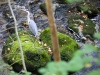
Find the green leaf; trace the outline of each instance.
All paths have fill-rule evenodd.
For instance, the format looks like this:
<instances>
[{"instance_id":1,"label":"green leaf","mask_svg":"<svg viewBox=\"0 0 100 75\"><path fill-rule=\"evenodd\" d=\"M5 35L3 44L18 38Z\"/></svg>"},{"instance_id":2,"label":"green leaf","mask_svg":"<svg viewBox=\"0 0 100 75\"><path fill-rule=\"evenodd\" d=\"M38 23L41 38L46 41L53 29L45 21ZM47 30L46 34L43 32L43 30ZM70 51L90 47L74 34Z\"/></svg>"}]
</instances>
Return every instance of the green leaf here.
<instances>
[{"instance_id":1,"label":"green leaf","mask_svg":"<svg viewBox=\"0 0 100 75\"><path fill-rule=\"evenodd\" d=\"M81 70L84 66L83 62L81 57L75 57L68 63L70 68L69 69L68 67L69 71L75 72Z\"/></svg>"},{"instance_id":2,"label":"green leaf","mask_svg":"<svg viewBox=\"0 0 100 75\"><path fill-rule=\"evenodd\" d=\"M99 66L100 64L100 60L98 59L93 59Z\"/></svg>"},{"instance_id":3,"label":"green leaf","mask_svg":"<svg viewBox=\"0 0 100 75\"><path fill-rule=\"evenodd\" d=\"M11 75L19 75L13 71L12 71L8 74Z\"/></svg>"},{"instance_id":4,"label":"green leaf","mask_svg":"<svg viewBox=\"0 0 100 75\"><path fill-rule=\"evenodd\" d=\"M99 70L95 70L91 72L88 74L86 75L100 75L100 68Z\"/></svg>"},{"instance_id":5,"label":"green leaf","mask_svg":"<svg viewBox=\"0 0 100 75\"><path fill-rule=\"evenodd\" d=\"M83 47L85 48L83 49L85 53L89 53L95 51L97 51L97 47L93 46L89 44L87 44Z\"/></svg>"},{"instance_id":6,"label":"green leaf","mask_svg":"<svg viewBox=\"0 0 100 75\"><path fill-rule=\"evenodd\" d=\"M95 33L94 36L96 38L100 39L100 31L99 33Z\"/></svg>"},{"instance_id":7,"label":"green leaf","mask_svg":"<svg viewBox=\"0 0 100 75\"><path fill-rule=\"evenodd\" d=\"M47 64L47 68L48 70L51 74L55 74L57 71L56 64L57 66L56 62L50 62Z\"/></svg>"},{"instance_id":8,"label":"green leaf","mask_svg":"<svg viewBox=\"0 0 100 75\"><path fill-rule=\"evenodd\" d=\"M29 72L25 72L25 75L31 75L31 73Z\"/></svg>"},{"instance_id":9,"label":"green leaf","mask_svg":"<svg viewBox=\"0 0 100 75\"><path fill-rule=\"evenodd\" d=\"M44 68L41 68L38 70L38 72L43 74L48 71Z\"/></svg>"},{"instance_id":10,"label":"green leaf","mask_svg":"<svg viewBox=\"0 0 100 75\"><path fill-rule=\"evenodd\" d=\"M56 67L57 71L57 73L55 74L60 75L58 74L63 75L67 75L67 70L69 67L68 68L68 63L64 61L61 61L56 63L57 65L56 64L57 69Z\"/></svg>"},{"instance_id":11,"label":"green leaf","mask_svg":"<svg viewBox=\"0 0 100 75\"><path fill-rule=\"evenodd\" d=\"M66 2L71 3L78 2L82 2L84 0L66 0Z\"/></svg>"},{"instance_id":12,"label":"green leaf","mask_svg":"<svg viewBox=\"0 0 100 75\"><path fill-rule=\"evenodd\" d=\"M39 69L39 72L44 75L53 75L53 74L57 75L61 74L59 75L68 75L67 72L68 65L67 62L63 61L58 61L60 62L50 62L45 66L47 67Z\"/></svg>"},{"instance_id":13,"label":"green leaf","mask_svg":"<svg viewBox=\"0 0 100 75\"><path fill-rule=\"evenodd\" d=\"M78 56L83 56L84 54L85 53L81 50L77 50L79 51L76 51L74 55L75 57Z\"/></svg>"},{"instance_id":14,"label":"green leaf","mask_svg":"<svg viewBox=\"0 0 100 75\"><path fill-rule=\"evenodd\" d=\"M87 63L93 60L94 58L92 56L88 56L83 58L83 63Z\"/></svg>"}]
</instances>

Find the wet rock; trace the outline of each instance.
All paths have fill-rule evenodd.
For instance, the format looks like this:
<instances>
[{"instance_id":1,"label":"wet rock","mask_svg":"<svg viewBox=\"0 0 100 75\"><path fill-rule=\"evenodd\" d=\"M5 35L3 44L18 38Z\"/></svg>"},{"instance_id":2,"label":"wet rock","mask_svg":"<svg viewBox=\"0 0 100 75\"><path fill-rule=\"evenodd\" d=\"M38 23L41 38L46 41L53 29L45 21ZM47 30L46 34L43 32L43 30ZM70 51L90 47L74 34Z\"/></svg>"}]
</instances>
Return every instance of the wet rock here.
<instances>
[{"instance_id":1,"label":"wet rock","mask_svg":"<svg viewBox=\"0 0 100 75\"><path fill-rule=\"evenodd\" d=\"M66 1L64 0L56 0L57 3L62 4L66 4Z\"/></svg>"},{"instance_id":2,"label":"wet rock","mask_svg":"<svg viewBox=\"0 0 100 75\"><path fill-rule=\"evenodd\" d=\"M4 18L9 22L13 22L13 19L11 14L9 10L4 10L3 13Z\"/></svg>"},{"instance_id":3,"label":"wet rock","mask_svg":"<svg viewBox=\"0 0 100 75\"><path fill-rule=\"evenodd\" d=\"M84 18L84 16L78 15L74 15L72 16L68 19L68 27L69 27L77 33L82 37L85 37L87 35L91 36L93 39L93 35L96 31L95 26L97 26L93 23L94 22L87 18Z\"/></svg>"},{"instance_id":4,"label":"wet rock","mask_svg":"<svg viewBox=\"0 0 100 75\"><path fill-rule=\"evenodd\" d=\"M10 23L6 25L6 29L7 31L10 35L15 33L15 26L14 22L12 23ZM26 22L22 22L18 25L17 26L18 31L23 30L26 25L27 27L27 22L25 21ZM24 27L23 28L23 26L24 26Z\"/></svg>"},{"instance_id":5,"label":"wet rock","mask_svg":"<svg viewBox=\"0 0 100 75\"><path fill-rule=\"evenodd\" d=\"M92 4L96 7L100 7L100 0L88 0L85 2L90 2Z\"/></svg>"},{"instance_id":6,"label":"wet rock","mask_svg":"<svg viewBox=\"0 0 100 75\"><path fill-rule=\"evenodd\" d=\"M6 22L0 15L0 25L2 25L6 23Z\"/></svg>"},{"instance_id":7,"label":"wet rock","mask_svg":"<svg viewBox=\"0 0 100 75\"><path fill-rule=\"evenodd\" d=\"M60 22L64 22L60 24L62 24L66 22L67 22L66 13L67 15L68 7L70 7L65 4L61 4L60 3L59 8L56 9L55 14L55 19L60 21L57 22L62 21Z\"/></svg>"},{"instance_id":8,"label":"wet rock","mask_svg":"<svg viewBox=\"0 0 100 75\"><path fill-rule=\"evenodd\" d=\"M9 2L6 0L0 0L0 5L3 4L5 4ZM9 0L12 2L14 0Z\"/></svg>"}]
</instances>

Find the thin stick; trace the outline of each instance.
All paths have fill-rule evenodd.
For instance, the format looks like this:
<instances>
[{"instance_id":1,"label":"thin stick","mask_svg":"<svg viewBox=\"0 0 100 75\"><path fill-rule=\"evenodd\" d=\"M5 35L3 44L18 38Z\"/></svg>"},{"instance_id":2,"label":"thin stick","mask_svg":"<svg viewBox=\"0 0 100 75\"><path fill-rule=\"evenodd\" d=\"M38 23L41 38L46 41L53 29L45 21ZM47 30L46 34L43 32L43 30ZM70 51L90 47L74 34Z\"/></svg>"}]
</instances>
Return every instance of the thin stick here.
<instances>
[{"instance_id":1,"label":"thin stick","mask_svg":"<svg viewBox=\"0 0 100 75\"><path fill-rule=\"evenodd\" d=\"M27 71L25 63L24 56L21 43L18 33L17 26L17 22L12 9L11 5L10 0L8 0L8 2L10 9L11 12L14 20L15 26L15 30L18 41L19 46L21 54L22 63L23 67L24 70Z\"/></svg>"},{"instance_id":2,"label":"thin stick","mask_svg":"<svg viewBox=\"0 0 100 75\"><path fill-rule=\"evenodd\" d=\"M50 27L51 36L52 44L54 55L54 60L57 62L61 60L60 55L59 49L59 45L57 35L57 33L55 21L52 8L52 1L50 0L45 0L46 4L47 11L48 19Z\"/></svg>"}]
</instances>

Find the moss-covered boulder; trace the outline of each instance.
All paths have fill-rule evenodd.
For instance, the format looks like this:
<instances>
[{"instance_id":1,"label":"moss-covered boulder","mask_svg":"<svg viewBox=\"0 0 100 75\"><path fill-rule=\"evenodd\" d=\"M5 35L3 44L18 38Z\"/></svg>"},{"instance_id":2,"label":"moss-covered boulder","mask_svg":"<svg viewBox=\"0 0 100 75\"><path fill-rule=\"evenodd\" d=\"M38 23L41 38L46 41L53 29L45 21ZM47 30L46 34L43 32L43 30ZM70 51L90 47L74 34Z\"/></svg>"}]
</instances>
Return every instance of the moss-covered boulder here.
<instances>
[{"instance_id":1,"label":"moss-covered boulder","mask_svg":"<svg viewBox=\"0 0 100 75\"><path fill-rule=\"evenodd\" d=\"M95 17L98 13L99 12L97 8L93 5L89 3L83 3L77 6L78 11L83 12L83 13L88 15L89 18L91 18Z\"/></svg>"},{"instance_id":2,"label":"moss-covered boulder","mask_svg":"<svg viewBox=\"0 0 100 75\"><path fill-rule=\"evenodd\" d=\"M61 55L61 59L67 61L69 61L72 57L75 51L80 48L76 42L70 37L66 35L59 32L57 32L59 43L60 51ZM52 48L51 38L50 29L51 28L46 28L40 35L41 40L46 43L48 43L46 44Z\"/></svg>"},{"instance_id":3,"label":"moss-covered boulder","mask_svg":"<svg viewBox=\"0 0 100 75\"><path fill-rule=\"evenodd\" d=\"M83 16L79 15L72 15L68 20L68 26L72 29L77 33L79 33L80 36L83 37L87 35L91 35L89 36L93 37L93 35L96 31L95 26L97 26L93 23L94 22L89 19Z\"/></svg>"},{"instance_id":4,"label":"moss-covered boulder","mask_svg":"<svg viewBox=\"0 0 100 75\"><path fill-rule=\"evenodd\" d=\"M31 72L38 69L39 68L46 65L46 63L50 61L50 56L47 52L47 50L45 50L44 46L41 45L43 44L38 43L41 41L36 40L36 38L30 35L29 32L25 31L20 31L19 34L23 50L25 59L25 63L28 71L32 71ZM15 66L14 69L17 65L17 67L20 66L22 66L22 64L20 52L19 45L16 37L15 34L13 34L10 36L14 39L13 40L10 38L7 39L3 48L2 55L5 55L3 59L5 60L5 62L9 63L7 64L12 64L16 62L16 64L18 64L13 66Z\"/></svg>"}]
</instances>

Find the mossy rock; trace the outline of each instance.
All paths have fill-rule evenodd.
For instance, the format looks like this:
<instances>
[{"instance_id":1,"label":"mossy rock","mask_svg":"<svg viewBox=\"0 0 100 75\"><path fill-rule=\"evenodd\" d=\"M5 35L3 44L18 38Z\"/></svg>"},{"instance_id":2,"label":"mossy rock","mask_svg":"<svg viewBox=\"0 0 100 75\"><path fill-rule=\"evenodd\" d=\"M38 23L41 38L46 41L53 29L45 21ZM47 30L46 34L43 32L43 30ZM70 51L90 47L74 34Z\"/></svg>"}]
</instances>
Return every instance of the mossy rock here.
<instances>
[{"instance_id":1,"label":"mossy rock","mask_svg":"<svg viewBox=\"0 0 100 75\"><path fill-rule=\"evenodd\" d=\"M82 2L82 0L56 0L60 3L68 4L71 3Z\"/></svg>"},{"instance_id":2,"label":"mossy rock","mask_svg":"<svg viewBox=\"0 0 100 75\"><path fill-rule=\"evenodd\" d=\"M74 52L78 51L76 50L80 48L78 44L75 42L77 41L75 41L70 37L66 35L59 32L57 32L59 43L60 51L61 55L61 59L67 61L69 61L73 56ZM45 43L52 48L51 38L50 29L51 28L46 28L40 35L41 40Z\"/></svg>"},{"instance_id":3,"label":"mossy rock","mask_svg":"<svg viewBox=\"0 0 100 75\"><path fill-rule=\"evenodd\" d=\"M50 56L47 52L47 49L46 51L43 45L39 43L41 41L36 40L36 39L35 37L30 35L30 32L26 31L20 31L19 34L23 50L24 53L25 63L28 71L32 71L31 72L38 69L39 68L46 65L46 63L50 61ZM22 66L21 58L18 42L15 34L12 34L11 37L12 37L14 41L13 41L9 38L7 39L3 48L2 55L5 55L5 57L3 58L5 61L6 62L9 64L11 64L15 62L16 62L17 65L20 66ZM15 61L19 61L17 62Z\"/></svg>"},{"instance_id":4,"label":"mossy rock","mask_svg":"<svg viewBox=\"0 0 100 75\"><path fill-rule=\"evenodd\" d=\"M42 10L45 15L47 15L46 6L46 4L44 3L40 5L40 9Z\"/></svg>"},{"instance_id":5,"label":"mossy rock","mask_svg":"<svg viewBox=\"0 0 100 75\"><path fill-rule=\"evenodd\" d=\"M96 31L95 26L97 26L93 23L94 22L89 19L84 17L85 16L77 15L72 15L68 20L68 27L69 27L77 33L79 33L80 30L78 29L81 28L81 31L84 36L89 35L92 37L93 37L93 35ZM79 35L81 36L80 33Z\"/></svg>"},{"instance_id":6,"label":"mossy rock","mask_svg":"<svg viewBox=\"0 0 100 75\"><path fill-rule=\"evenodd\" d=\"M96 16L97 16L98 12L99 12L97 8L93 5L89 3L83 3L77 6L78 11L84 12L83 13L88 15L88 18L92 18Z\"/></svg>"}]
</instances>

